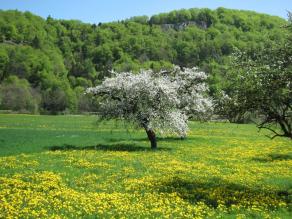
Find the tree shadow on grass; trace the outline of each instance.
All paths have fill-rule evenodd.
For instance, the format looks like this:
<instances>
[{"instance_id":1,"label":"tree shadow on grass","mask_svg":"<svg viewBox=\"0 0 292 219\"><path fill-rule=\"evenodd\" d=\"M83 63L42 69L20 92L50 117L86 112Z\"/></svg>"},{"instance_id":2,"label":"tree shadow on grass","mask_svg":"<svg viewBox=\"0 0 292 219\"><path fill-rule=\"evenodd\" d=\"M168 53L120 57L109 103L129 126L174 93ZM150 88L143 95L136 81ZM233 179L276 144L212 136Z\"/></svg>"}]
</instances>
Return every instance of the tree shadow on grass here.
<instances>
[{"instance_id":1,"label":"tree shadow on grass","mask_svg":"<svg viewBox=\"0 0 292 219\"><path fill-rule=\"evenodd\" d=\"M164 137L166 138L160 137L156 137L158 143L159 142L172 142L176 141L185 140L178 137ZM110 138L105 140L108 142L113 143L124 141L130 140L127 138ZM140 138L131 138L132 141L137 142L149 142L149 139L144 137Z\"/></svg>"},{"instance_id":2,"label":"tree shadow on grass","mask_svg":"<svg viewBox=\"0 0 292 219\"><path fill-rule=\"evenodd\" d=\"M156 140L157 138L157 142L175 142L182 141L191 140L194 138L189 137L191 138L187 137L185 138L177 137L157 137ZM139 142L139 141L141 142L148 141L146 142L150 141L146 138L139 138L135 139L132 140L136 141Z\"/></svg>"},{"instance_id":3,"label":"tree shadow on grass","mask_svg":"<svg viewBox=\"0 0 292 219\"><path fill-rule=\"evenodd\" d=\"M178 178L180 177L175 177L171 179L172 180L159 182L154 189L159 191L157 192L168 193L176 193L181 198L187 201L192 204L194 204L198 202L202 202L212 208L217 208L221 204L228 208L232 205L238 205L246 208L251 207L257 203L270 204L271 209L275 208L274 204L277 203L283 202L287 204L290 203L290 197L291 195L288 190L264 190L260 188L251 188L241 185L231 183L221 180L217 178L211 179L207 181L197 180L192 180L194 181Z\"/></svg>"},{"instance_id":4,"label":"tree shadow on grass","mask_svg":"<svg viewBox=\"0 0 292 219\"><path fill-rule=\"evenodd\" d=\"M292 154L280 154L274 153L276 154L270 154L260 157L256 157L252 159L253 161L264 162L282 161L284 161L288 160L286 161L292 160Z\"/></svg>"},{"instance_id":5,"label":"tree shadow on grass","mask_svg":"<svg viewBox=\"0 0 292 219\"><path fill-rule=\"evenodd\" d=\"M124 151L128 152L145 151L165 151L172 150L169 148L157 148L156 150L152 150L150 147L146 147L140 146L133 144L108 144L110 145L100 144L92 146L79 146L64 144L66 145L58 146L52 146L48 147L49 150L54 151L60 151L79 150L88 150L107 151Z\"/></svg>"},{"instance_id":6,"label":"tree shadow on grass","mask_svg":"<svg viewBox=\"0 0 292 219\"><path fill-rule=\"evenodd\" d=\"M175 143L186 142L191 142L195 141L200 142L208 142L209 140L209 139L205 137L195 136L188 136L184 138L173 136L169 136L165 137L156 137L158 143L159 145L159 142ZM106 139L106 141L111 143L115 143L123 141L125 141L130 140L127 138L108 138L110 139ZM140 138L131 138L132 141L135 142L149 142L148 138L142 137Z\"/></svg>"}]
</instances>

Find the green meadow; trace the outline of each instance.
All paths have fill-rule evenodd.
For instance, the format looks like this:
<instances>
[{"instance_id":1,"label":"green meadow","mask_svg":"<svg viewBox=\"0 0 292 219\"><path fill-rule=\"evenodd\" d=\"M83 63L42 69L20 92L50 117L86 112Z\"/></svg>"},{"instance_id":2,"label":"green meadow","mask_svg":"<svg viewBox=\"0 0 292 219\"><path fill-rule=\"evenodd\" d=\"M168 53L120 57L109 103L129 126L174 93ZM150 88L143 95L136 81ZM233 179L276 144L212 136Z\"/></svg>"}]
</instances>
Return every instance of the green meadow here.
<instances>
[{"instance_id":1,"label":"green meadow","mask_svg":"<svg viewBox=\"0 0 292 219\"><path fill-rule=\"evenodd\" d=\"M190 130L186 139L182 139L169 135L158 135L158 150L152 151L144 131L135 129L121 122L111 122L97 123L97 118L93 116L46 116L2 114L0 118L0 218L146 218L291 218L292 176L292 161L291 140L281 138L269 139L265 131L258 132L254 124L240 125L236 124L211 122L206 123L190 122Z\"/></svg>"}]
</instances>

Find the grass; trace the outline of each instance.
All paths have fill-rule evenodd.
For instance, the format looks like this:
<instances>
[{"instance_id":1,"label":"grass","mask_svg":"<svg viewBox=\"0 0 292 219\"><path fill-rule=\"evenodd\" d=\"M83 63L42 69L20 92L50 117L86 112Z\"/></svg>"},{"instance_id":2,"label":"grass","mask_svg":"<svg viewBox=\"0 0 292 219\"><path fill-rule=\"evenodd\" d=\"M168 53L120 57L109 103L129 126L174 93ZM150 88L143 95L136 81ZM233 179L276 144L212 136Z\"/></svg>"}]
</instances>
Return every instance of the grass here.
<instances>
[{"instance_id":1,"label":"grass","mask_svg":"<svg viewBox=\"0 0 292 219\"><path fill-rule=\"evenodd\" d=\"M187 139L181 140L173 136L159 136L157 151L151 151L149 143L143 130L126 129L122 123L109 122L97 125L95 116L42 116L20 115L0 115L0 218L101 218L123 218L256 218L291 218L292 163L291 140L278 138L271 140L266 137L264 132L259 133L254 125L240 125L224 123L190 123L190 131Z\"/></svg>"}]
</instances>

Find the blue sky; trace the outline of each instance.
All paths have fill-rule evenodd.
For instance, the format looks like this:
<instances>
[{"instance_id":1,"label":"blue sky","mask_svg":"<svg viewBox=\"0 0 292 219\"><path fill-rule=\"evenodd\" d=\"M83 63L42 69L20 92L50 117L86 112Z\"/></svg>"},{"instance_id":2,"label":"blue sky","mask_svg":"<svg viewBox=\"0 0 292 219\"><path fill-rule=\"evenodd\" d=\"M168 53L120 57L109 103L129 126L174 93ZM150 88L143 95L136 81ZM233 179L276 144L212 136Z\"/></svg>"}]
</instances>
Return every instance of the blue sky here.
<instances>
[{"instance_id":1,"label":"blue sky","mask_svg":"<svg viewBox=\"0 0 292 219\"><path fill-rule=\"evenodd\" d=\"M220 7L249 10L280 16L286 18L287 13L286 9L292 11L292 0L0 0L0 9L6 10L9 9L17 9L21 11L29 11L45 18L50 14L53 18L62 19L77 19L86 22L91 23L106 22L120 20L134 16L141 15L151 15L163 12L167 12L172 10L186 8L198 8L207 7L213 9Z\"/></svg>"}]
</instances>

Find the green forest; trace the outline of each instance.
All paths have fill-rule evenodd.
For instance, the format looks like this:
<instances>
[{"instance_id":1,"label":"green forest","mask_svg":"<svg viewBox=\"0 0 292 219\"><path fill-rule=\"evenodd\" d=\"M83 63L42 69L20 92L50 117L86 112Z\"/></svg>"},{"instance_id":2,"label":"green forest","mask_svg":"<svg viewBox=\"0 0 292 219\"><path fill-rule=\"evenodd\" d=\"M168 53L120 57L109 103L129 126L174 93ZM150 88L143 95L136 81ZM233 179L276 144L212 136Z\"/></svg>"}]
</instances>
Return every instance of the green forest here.
<instances>
[{"instance_id":1,"label":"green forest","mask_svg":"<svg viewBox=\"0 0 292 219\"><path fill-rule=\"evenodd\" d=\"M281 18L254 12L219 8L215 10L200 9L179 10L155 15L151 17L143 16L133 17L125 20L107 23L89 24L76 20L58 20L51 17L44 19L29 12L22 12L14 10L0 11L0 109L16 112L41 114L75 113L90 112L94 110L94 101L83 94L86 88L100 84L104 78L109 76L112 69L118 72L127 71L137 72L141 69L152 69L156 71L163 69L170 69L175 65L182 67L190 67L197 66L209 75L208 81L210 89L210 95L214 97L218 94L225 81L230 79L229 69L234 67L230 56L237 51L243 52L251 57L266 48L284 44L288 29L283 27L289 22Z\"/></svg>"}]
</instances>

